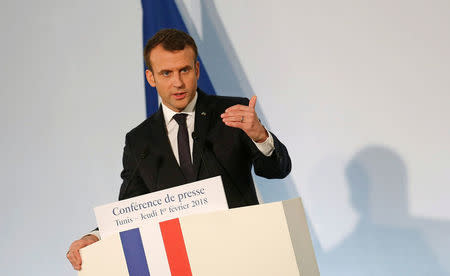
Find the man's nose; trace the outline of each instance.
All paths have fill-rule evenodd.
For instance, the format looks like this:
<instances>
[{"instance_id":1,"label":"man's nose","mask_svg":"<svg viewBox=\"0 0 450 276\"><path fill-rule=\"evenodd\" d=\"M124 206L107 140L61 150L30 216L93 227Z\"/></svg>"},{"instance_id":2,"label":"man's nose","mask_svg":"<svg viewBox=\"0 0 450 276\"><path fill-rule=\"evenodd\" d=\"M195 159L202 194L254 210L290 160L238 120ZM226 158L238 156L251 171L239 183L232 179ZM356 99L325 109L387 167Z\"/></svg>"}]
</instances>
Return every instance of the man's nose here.
<instances>
[{"instance_id":1,"label":"man's nose","mask_svg":"<svg viewBox=\"0 0 450 276\"><path fill-rule=\"evenodd\" d=\"M180 73L176 73L173 75L172 84L175 87L181 87L185 84L184 83L182 79L182 77Z\"/></svg>"}]
</instances>

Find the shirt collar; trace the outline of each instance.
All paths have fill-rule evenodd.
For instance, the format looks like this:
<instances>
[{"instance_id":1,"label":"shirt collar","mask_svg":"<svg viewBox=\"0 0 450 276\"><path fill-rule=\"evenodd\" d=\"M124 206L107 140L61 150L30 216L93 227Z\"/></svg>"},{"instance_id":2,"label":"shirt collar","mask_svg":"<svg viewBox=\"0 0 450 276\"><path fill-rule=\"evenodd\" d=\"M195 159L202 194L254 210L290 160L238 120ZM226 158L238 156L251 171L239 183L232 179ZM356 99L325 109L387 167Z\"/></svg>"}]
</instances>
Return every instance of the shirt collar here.
<instances>
[{"instance_id":1,"label":"shirt collar","mask_svg":"<svg viewBox=\"0 0 450 276\"><path fill-rule=\"evenodd\" d=\"M187 116L193 115L195 112L195 107L197 100L198 96L198 92L196 91L194 98L190 101L188 105L180 112L176 112L167 107L164 103L161 103L162 107L163 114L165 119L166 126L170 123L173 118L174 115L178 113L185 113L189 115Z\"/></svg>"}]
</instances>

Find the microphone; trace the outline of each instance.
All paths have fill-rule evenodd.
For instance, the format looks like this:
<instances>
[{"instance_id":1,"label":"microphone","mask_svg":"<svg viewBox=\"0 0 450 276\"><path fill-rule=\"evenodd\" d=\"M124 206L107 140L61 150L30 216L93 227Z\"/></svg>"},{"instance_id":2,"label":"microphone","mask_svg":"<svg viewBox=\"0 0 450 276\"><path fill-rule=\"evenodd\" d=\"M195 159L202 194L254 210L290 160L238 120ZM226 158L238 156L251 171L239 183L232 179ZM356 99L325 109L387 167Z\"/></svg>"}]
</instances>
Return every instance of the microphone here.
<instances>
[{"instance_id":1,"label":"microphone","mask_svg":"<svg viewBox=\"0 0 450 276\"><path fill-rule=\"evenodd\" d=\"M122 187L120 193L119 198L119 200L126 199L124 198L120 198L121 197L120 195L125 196L129 186L130 186L130 184L134 179L140 166L142 161L148 156L149 152L148 148L147 148L140 154L139 155L139 159L137 162L136 166L133 171L130 178L129 179L124 187ZM122 188L123 188L123 192L122 193Z\"/></svg>"},{"instance_id":2,"label":"microphone","mask_svg":"<svg viewBox=\"0 0 450 276\"><path fill-rule=\"evenodd\" d=\"M211 172L207 163L204 159L204 155L203 157L204 151L204 147L200 152L200 162L204 164L208 175L208 177L210 177L212 176ZM194 131L193 133L192 131L192 138L194 141L194 143L198 143L199 142L199 138ZM205 147L206 145L206 140L205 142Z\"/></svg>"}]
</instances>

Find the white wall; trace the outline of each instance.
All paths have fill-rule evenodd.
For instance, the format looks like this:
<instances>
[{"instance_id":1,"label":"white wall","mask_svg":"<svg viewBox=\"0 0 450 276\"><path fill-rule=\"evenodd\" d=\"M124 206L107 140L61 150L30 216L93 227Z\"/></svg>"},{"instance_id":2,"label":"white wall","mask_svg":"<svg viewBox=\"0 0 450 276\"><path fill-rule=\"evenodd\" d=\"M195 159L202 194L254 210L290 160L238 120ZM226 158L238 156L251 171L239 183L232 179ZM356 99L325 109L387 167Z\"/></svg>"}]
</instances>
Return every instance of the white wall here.
<instances>
[{"instance_id":1,"label":"white wall","mask_svg":"<svg viewBox=\"0 0 450 276\"><path fill-rule=\"evenodd\" d=\"M450 229L449 195L450 133L447 121L450 117L450 22L448 1L241 1L191 1L179 1L191 31L200 43L200 52L213 83L219 94L245 96L257 95L260 112L266 123L288 146L293 162L293 170L290 177L279 185L259 180L263 198L270 201L301 195L306 206L322 275L450 275L450 239L447 233ZM202 18L188 16L201 14Z\"/></svg>"},{"instance_id":2,"label":"white wall","mask_svg":"<svg viewBox=\"0 0 450 276\"><path fill-rule=\"evenodd\" d=\"M446 122L450 115L450 52L449 1L272 1L266 0L228 1L178 0L183 15L198 44L208 72L219 94L245 96L258 95L258 109L263 120L289 148L293 164L292 176L278 184L257 179L263 197L267 202L302 195L307 210L322 275L450 275L449 202L450 133ZM3 221L0 263L4 275L61 275L72 273L64 255L70 242L95 225L92 207L115 200L120 185L121 155L125 133L145 117L141 53L141 13L139 1L46 1L24 4L14 1L1 1L0 16L2 32L1 57L1 143L4 198L0 203Z\"/></svg>"},{"instance_id":3,"label":"white wall","mask_svg":"<svg viewBox=\"0 0 450 276\"><path fill-rule=\"evenodd\" d=\"M0 264L2 275L75 275L70 265L65 259L65 254L71 242L96 226L92 207L117 199L120 182L121 158L125 132L145 117L145 102L143 88L142 65L141 10L139 1L45 1L1 1L0 6L0 15L2 34L0 55L2 63L0 78L1 95L0 122L2 133L0 140L2 157L0 163L3 192L0 204L2 226Z\"/></svg>"}]
</instances>

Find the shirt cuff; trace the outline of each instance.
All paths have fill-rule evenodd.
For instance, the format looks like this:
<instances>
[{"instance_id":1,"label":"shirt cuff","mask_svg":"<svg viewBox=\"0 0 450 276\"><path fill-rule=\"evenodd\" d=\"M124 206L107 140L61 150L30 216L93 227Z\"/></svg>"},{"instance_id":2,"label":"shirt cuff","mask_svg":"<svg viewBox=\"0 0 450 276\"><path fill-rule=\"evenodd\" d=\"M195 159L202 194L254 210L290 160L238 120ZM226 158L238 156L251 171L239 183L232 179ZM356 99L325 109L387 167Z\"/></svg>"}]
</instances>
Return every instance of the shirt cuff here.
<instances>
[{"instance_id":1,"label":"shirt cuff","mask_svg":"<svg viewBox=\"0 0 450 276\"><path fill-rule=\"evenodd\" d=\"M92 235L96 236L99 240L101 239L100 236L99 230L96 230L92 231L86 235Z\"/></svg>"},{"instance_id":2,"label":"shirt cuff","mask_svg":"<svg viewBox=\"0 0 450 276\"><path fill-rule=\"evenodd\" d=\"M271 155L274 150L274 143L273 138L270 132L266 130L269 136L268 137L266 140L260 143L258 143L252 140L260 152L266 156L271 156Z\"/></svg>"}]
</instances>

